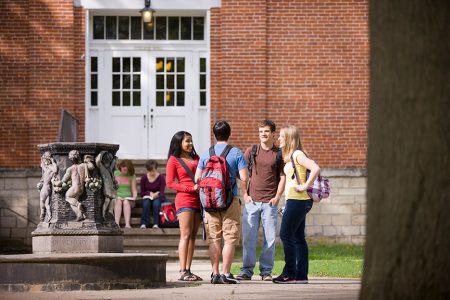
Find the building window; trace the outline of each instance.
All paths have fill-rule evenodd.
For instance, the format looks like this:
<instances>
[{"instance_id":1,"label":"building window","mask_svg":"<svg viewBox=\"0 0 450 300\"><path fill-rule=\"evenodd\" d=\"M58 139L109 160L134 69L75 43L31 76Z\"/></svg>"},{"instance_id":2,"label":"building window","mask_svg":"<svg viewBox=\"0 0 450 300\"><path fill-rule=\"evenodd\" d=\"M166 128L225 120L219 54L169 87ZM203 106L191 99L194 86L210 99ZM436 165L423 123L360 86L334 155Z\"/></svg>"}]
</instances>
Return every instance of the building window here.
<instances>
[{"instance_id":1,"label":"building window","mask_svg":"<svg viewBox=\"0 0 450 300\"><path fill-rule=\"evenodd\" d=\"M90 103L92 107L98 106L98 58L96 57L91 57L90 66L90 88L91 92L90 99Z\"/></svg>"},{"instance_id":2,"label":"building window","mask_svg":"<svg viewBox=\"0 0 450 300\"><path fill-rule=\"evenodd\" d=\"M158 57L156 60L156 106L162 107L165 106L185 106L185 58L163 57Z\"/></svg>"},{"instance_id":3,"label":"building window","mask_svg":"<svg viewBox=\"0 0 450 300\"><path fill-rule=\"evenodd\" d=\"M159 16L155 17L154 26L150 31L143 23L141 17L129 16L93 16L93 39L96 40L204 40L204 21L205 17L197 17Z\"/></svg>"},{"instance_id":4,"label":"building window","mask_svg":"<svg viewBox=\"0 0 450 300\"><path fill-rule=\"evenodd\" d=\"M112 106L141 106L141 57L112 57Z\"/></svg>"},{"instance_id":5,"label":"building window","mask_svg":"<svg viewBox=\"0 0 450 300\"><path fill-rule=\"evenodd\" d=\"M199 80L200 100L200 106L206 106L206 101L207 103L206 96L206 89L207 91L206 85L207 69L206 58L200 58L199 62L200 64L200 76Z\"/></svg>"}]
</instances>

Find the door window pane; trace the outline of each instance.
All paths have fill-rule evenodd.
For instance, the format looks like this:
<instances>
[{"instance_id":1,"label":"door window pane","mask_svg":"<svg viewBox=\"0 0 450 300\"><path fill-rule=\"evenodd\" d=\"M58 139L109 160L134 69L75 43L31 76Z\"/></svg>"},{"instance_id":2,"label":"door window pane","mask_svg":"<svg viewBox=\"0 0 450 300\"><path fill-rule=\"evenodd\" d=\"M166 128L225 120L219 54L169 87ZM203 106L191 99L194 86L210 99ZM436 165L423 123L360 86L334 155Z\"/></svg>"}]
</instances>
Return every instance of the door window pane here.
<instances>
[{"instance_id":1,"label":"door window pane","mask_svg":"<svg viewBox=\"0 0 450 300\"><path fill-rule=\"evenodd\" d=\"M92 91L91 94L91 106L97 106L98 104L98 100L97 95L98 95L96 91Z\"/></svg>"},{"instance_id":2,"label":"door window pane","mask_svg":"<svg viewBox=\"0 0 450 300\"><path fill-rule=\"evenodd\" d=\"M144 26L144 40L153 40L154 38L154 26L151 28L146 28L148 27L144 25L143 28Z\"/></svg>"},{"instance_id":3,"label":"door window pane","mask_svg":"<svg viewBox=\"0 0 450 300\"><path fill-rule=\"evenodd\" d=\"M133 75L133 89L140 89L141 85L140 79L140 75Z\"/></svg>"},{"instance_id":4,"label":"door window pane","mask_svg":"<svg viewBox=\"0 0 450 300\"><path fill-rule=\"evenodd\" d=\"M125 89L130 89L131 85L130 87L130 75L122 75L122 88Z\"/></svg>"},{"instance_id":5,"label":"door window pane","mask_svg":"<svg viewBox=\"0 0 450 300\"><path fill-rule=\"evenodd\" d=\"M174 83L174 75L167 75L166 80L166 88L169 89L173 89L175 88Z\"/></svg>"},{"instance_id":6,"label":"door window pane","mask_svg":"<svg viewBox=\"0 0 450 300\"><path fill-rule=\"evenodd\" d=\"M97 79L97 74L91 74L91 89L97 89L97 83L98 77Z\"/></svg>"},{"instance_id":7,"label":"door window pane","mask_svg":"<svg viewBox=\"0 0 450 300\"><path fill-rule=\"evenodd\" d=\"M104 39L104 31L105 27L104 20L104 16L94 16L93 19L93 38L96 39Z\"/></svg>"},{"instance_id":8,"label":"door window pane","mask_svg":"<svg viewBox=\"0 0 450 300\"><path fill-rule=\"evenodd\" d=\"M184 106L184 97L185 93L183 92L177 92L177 106Z\"/></svg>"},{"instance_id":9,"label":"door window pane","mask_svg":"<svg viewBox=\"0 0 450 300\"><path fill-rule=\"evenodd\" d=\"M185 67L184 58L177 58L177 64L176 68L177 66L176 72L181 73L185 72Z\"/></svg>"},{"instance_id":10,"label":"door window pane","mask_svg":"<svg viewBox=\"0 0 450 300\"><path fill-rule=\"evenodd\" d=\"M121 105L126 106L130 106L130 92L122 92L123 102L123 104Z\"/></svg>"},{"instance_id":11,"label":"door window pane","mask_svg":"<svg viewBox=\"0 0 450 300\"><path fill-rule=\"evenodd\" d=\"M140 72L141 68L141 61L140 57L136 57L134 58L133 59L133 72Z\"/></svg>"},{"instance_id":12,"label":"door window pane","mask_svg":"<svg viewBox=\"0 0 450 300\"><path fill-rule=\"evenodd\" d=\"M134 40L141 40L142 38L142 21L141 17L131 17L131 39Z\"/></svg>"},{"instance_id":13,"label":"door window pane","mask_svg":"<svg viewBox=\"0 0 450 300\"><path fill-rule=\"evenodd\" d=\"M170 17L168 18L169 30L169 40L178 40L179 38L179 17Z\"/></svg>"},{"instance_id":14,"label":"door window pane","mask_svg":"<svg viewBox=\"0 0 450 300\"><path fill-rule=\"evenodd\" d=\"M120 75L113 75L113 89L120 89Z\"/></svg>"},{"instance_id":15,"label":"door window pane","mask_svg":"<svg viewBox=\"0 0 450 300\"><path fill-rule=\"evenodd\" d=\"M130 57L123 57L123 61L122 70L124 72L130 72Z\"/></svg>"},{"instance_id":16,"label":"door window pane","mask_svg":"<svg viewBox=\"0 0 450 300\"><path fill-rule=\"evenodd\" d=\"M106 19L106 39L117 39L117 17L115 16L107 16Z\"/></svg>"},{"instance_id":17,"label":"door window pane","mask_svg":"<svg viewBox=\"0 0 450 300\"><path fill-rule=\"evenodd\" d=\"M166 72L171 73L173 73L175 70L174 59L172 58L167 58L166 63Z\"/></svg>"},{"instance_id":18,"label":"door window pane","mask_svg":"<svg viewBox=\"0 0 450 300\"><path fill-rule=\"evenodd\" d=\"M118 57L114 57L113 60L113 72L120 72L120 58Z\"/></svg>"},{"instance_id":19,"label":"door window pane","mask_svg":"<svg viewBox=\"0 0 450 300\"><path fill-rule=\"evenodd\" d=\"M185 88L184 83L185 82L184 79L184 75L177 75L177 89L183 89Z\"/></svg>"},{"instance_id":20,"label":"door window pane","mask_svg":"<svg viewBox=\"0 0 450 300\"><path fill-rule=\"evenodd\" d=\"M133 106L140 106L141 104L141 93L139 92L133 92Z\"/></svg>"},{"instance_id":21,"label":"door window pane","mask_svg":"<svg viewBox=\"0 0 450 300\"><path fill-rule=\"evenodd\" d=\"M91 92L90 103L91 106L97 106L98 104L98 70L97 57L91 57L90 62L90 88Z\"/></svg>"},{"instance_id":22,"label":"door window pane","mask_svg":"<svg viewBox=\"0 0 450 300\"><path fill-rule=\"evenodd\" d=\"M113 92L113 101L112 105L115 106L120 106L120 92Z\"/></svg>"},{"instance_id":23,"label":"door window pane","mask_svg":"<svg viewBox=\"0 0 450 300\"><path fill-rule=\"evenodd\" d=\"M164 92L156 92L156 106L164 106Z\"/></svg>"},{"instance_id":24,"label":"door window pane","mask_svg":"<svg viewBox=\"0 0 450 300\"><path fill-rule=\"evenodd\" d=\"M200 106L206 106L206 105L207 99L206 101L207 93L206 95L207 87L207 65L206 58L202 57L199 61L200 69L199 80L200 100Z\"/></svg>"},{"instance_id":25,"label":"door window pane","mask_svg":"<svg viewBox=\"0 0 450 300\"><path fill-rule=\"evenodd\" d=\"M164 72L164 58L157 58L156 61L156 71L159 72Z\"/></svg>"},{"instance_id":26,"label":"door window pane","mask_svg":"<svg viewBox=\"0 0 450 300\"><path fill-rule=\"evenodd\" d=\"M170 92L166 92L166 106L174 106L174 92L172 91L168 91Z\"/></svg>"},{"instance_id":27,"label":"door window pane","mask_svg":"<svg viewBox=\"0 0 450 300\"><path fill-rule=\"evenodd\" d=\"M121 16L117 19L119 19L119 39L129 39L129 17L127 16L125 17Z\"/></svg>"},{"instance_id":28,"label":"door window pane","mask_svg":"<svg viewBox=\"0 0 450 300\"><path fill-rule=\"evenodd\" d=\"M200 106L206 106L206 92L202 91L200 93Z\"/></svg>"},{"instance_id":29,"label":"door window pane","mask_svg":"<svg viewBox=\"0 0 450 300\"><path fill-rule=\"evenodd\" d=\"M91 57L91 72L97 72L98 70L97 57Z\"/></svg>"},{"instance_id":30,"label":"door window pane","mask_svg":"<svg viewBox=\"0 0 450 300\"><path fill-rule=\"evenodd\" d=\"M157 75L156 78L156 88L159 89L164 89L164 75Z\"/></svg>"},{"instance_id":31,"label":"door window pane","mask_svg":"<svg viewBox=\"0 0 450 300\"><path fill-rule=\"evenodd\" d=\"M167 38L167 27L166 23L167 21L167 17L155 17L155 21L156 39L159 40L166 40Z\"/></svg>"}]
</instances>

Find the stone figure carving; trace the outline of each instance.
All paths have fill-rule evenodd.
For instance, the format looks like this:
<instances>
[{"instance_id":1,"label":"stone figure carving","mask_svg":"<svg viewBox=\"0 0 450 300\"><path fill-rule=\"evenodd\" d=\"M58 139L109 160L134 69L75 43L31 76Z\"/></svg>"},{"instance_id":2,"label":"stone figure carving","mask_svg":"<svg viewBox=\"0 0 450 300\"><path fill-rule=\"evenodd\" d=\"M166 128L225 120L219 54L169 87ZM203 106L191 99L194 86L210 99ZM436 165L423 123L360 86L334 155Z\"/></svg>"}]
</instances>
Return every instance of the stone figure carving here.
<instances>
[{"instance_id":1,"label":"stone figure carving","mask_svg":"<svg viewBox=\"0 0 450 300\"><path fill-rule=\"evenodd\" d=\"M68 158L74 164L68 168L67 168L66 172L62 179L63 187L65 182L69 187L65 194L65 199L70 205L72 209L76 215L75 221L82 221L85 217L84 213L85 209L79 199L84 191L84 185L86 174L85 175L86 169L85 164L80 164L80 155L77 150L73 150L69 152Z\"/></svg>"},{"instance_id":2,"label":"stone figure carving","mask_svg":"<svg viewBox=\"0 0 450 300\"><path fill-rule=\"evenodd\" d=\"M95 169L94 160L94 156L90 155L85 155L84 157L84 161L83 163L85 167L85 172L86 176L85 181L85 188L95 193L96 192L102 188L102 179L91 176L91 172Z\"/></svg>"},{"instance_id":3,"label":"stone figure carving","mask_svg":"<svg viewBox=\"0 0 450 300\"><path fill-rule=\"evenodd\" d=\"M40 192L40 221L45 221L49 222L51 218L50 198L52 193L52 181L55 177L58 171L58 167L55 159L51 156L50 152L46 151L41 158L41 164L42 176L40 181L37 186Z\"/></svg>"},{"instance_id":4,"label":"stone figure carving","mask_svg":"<svg viewBox=\"0 0 450 300\"><path fill-rule=\"evenodd\" d=\"M106 220L106 214L108 210L113 215L112 208L114 207L114 203L113 199L115 199L117 194L116 192L117 188L117 185L115 181L113 172L115 167L116 159L110 152L105 151L101 151L97 156L95 161L98 168L103 181L103 191L105 200L102 207L102 211L103 219Z\"/></svg>"}]
</instances>

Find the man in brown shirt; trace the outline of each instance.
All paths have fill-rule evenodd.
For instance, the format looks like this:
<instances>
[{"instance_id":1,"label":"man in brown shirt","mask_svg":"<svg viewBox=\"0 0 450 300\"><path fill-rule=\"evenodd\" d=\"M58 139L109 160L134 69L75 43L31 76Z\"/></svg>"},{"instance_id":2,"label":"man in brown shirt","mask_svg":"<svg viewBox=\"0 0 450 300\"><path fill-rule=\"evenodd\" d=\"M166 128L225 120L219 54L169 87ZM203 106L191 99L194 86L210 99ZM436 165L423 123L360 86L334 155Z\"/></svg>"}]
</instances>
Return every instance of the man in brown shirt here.
<instances>
[{"instance_id":1,"label":"man in brown shirt","mask_svg":"<svg viewBox=\"0 0 450 300\"><path fill-rule=\"evenodd\" d=\"M276 125L272 120L264 120L259 125L259 134L260 144L251 146L247 149L244 155L249 165L249 170L250 182L248 187L241 184L245 206L243 213L242 224L243 254L243 264L237 277L240 280L251 280L256 262L256 247L260 223L262 223L263 229L263 246L259 261L260 275L263 281L272 281L271 275L274 262L275 246L277 223L277 206L284 190L285 180L285 176L283 172L283 165L280 149L274 146Z\"/></svg>"}]
</instances>

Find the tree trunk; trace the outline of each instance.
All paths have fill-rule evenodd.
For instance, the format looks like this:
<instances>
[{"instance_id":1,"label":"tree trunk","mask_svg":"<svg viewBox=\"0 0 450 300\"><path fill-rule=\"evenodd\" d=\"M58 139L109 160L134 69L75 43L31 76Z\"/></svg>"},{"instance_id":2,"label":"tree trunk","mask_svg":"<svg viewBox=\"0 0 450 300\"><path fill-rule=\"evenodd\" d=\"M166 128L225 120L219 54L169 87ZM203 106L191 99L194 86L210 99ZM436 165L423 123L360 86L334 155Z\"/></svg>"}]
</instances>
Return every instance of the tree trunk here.
<instances>
[{"instance_id":1,"label":"tree trunk","mask_svg":"<svg viewBox=\"0 0 450 300\"><path fill-rule=\"evenodd\" d=\"M450 2L445 0L435 1L411 0L373 0L370 4L371 82L371 94L369 118L367 235L361 299L450 299L450 223L449 206L450 176L449 172L450 110Z\"/></svg>"}]
</instances>

